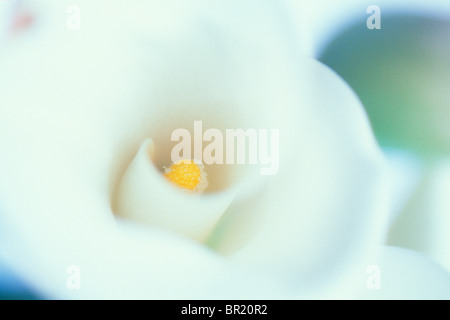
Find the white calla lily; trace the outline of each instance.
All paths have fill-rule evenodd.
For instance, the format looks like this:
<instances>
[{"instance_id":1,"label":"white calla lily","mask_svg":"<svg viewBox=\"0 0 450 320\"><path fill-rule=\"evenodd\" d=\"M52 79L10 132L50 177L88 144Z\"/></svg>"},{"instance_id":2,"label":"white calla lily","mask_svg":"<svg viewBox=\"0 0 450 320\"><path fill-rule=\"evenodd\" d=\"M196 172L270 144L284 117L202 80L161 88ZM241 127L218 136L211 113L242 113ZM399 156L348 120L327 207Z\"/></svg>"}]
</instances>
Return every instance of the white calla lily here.
<instances>
[{"instance_id":1,"label":"white calla lily","mask_svg":"<svg viewBox=\"0 0 450 320\"><path fill-rule=\"evenodd\" d=\"M83 9L83 24L79 34L66 30L60 13L66 4L43 2L42 14L46 19L31 32L7 46L0 60L0 87L9 89L1 92L0 139L0 257L41 292L52 297L78 298L283 298L333 296L341 279L354 279L352 271L365 264L368 249L384 237L386 199L383 180L383 162L358 99L344 82L327 68L314 60L297 56L286 34L278 8L274 3L257 1L262 10L255 14L253 5L236 1L212 5L207 1L151 3L138 1L136 6L100 1L94 4L87 1L80 4ZM192 200L219 217L214 229L204 245L173 231L138 224L115 216L114 202L121 179L146 138L155 141L155 166L169 165L170 148L166 143L172 130L190 125L199 118L214 128L275 128L280 130L279 174L263 177L251 165L207 171L212 177L224 182L211 194ZM134 180L131 194L140 196L134 187L152 188L151 201L144 205L158 214L165 210L176 217L181 203L188 202L153 171ZM80 266L81 290L68 290L66 269L72 265ZM173 202L174 208L163 209L168 200ZM197 210L191 208L184 213L189 215ZM207 204L208 196L217 197Z\"/></svg>"}]
</instances>

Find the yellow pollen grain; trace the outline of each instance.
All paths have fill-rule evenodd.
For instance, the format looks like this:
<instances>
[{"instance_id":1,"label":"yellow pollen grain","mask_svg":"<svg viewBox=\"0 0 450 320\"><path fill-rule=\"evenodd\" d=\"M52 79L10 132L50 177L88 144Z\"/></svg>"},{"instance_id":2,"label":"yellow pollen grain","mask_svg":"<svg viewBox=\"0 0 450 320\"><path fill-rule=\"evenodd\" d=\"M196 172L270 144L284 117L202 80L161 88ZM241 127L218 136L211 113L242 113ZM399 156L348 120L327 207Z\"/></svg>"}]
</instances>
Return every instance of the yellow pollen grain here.
<instances>
[{"instance_id":1,"label":"yellow pollen grain","mask_svg":"<svg viewBox=\"0 0 450 320\"><path fill-rule=\"evenodd\" d=\"M198 185L202 177L202 171L200 167L192 160L184 159L176 162L170 166L170 168L165 170L164 174L166 178L180 187L189 190L193 191Z\"/></svg>"}]
</instances>

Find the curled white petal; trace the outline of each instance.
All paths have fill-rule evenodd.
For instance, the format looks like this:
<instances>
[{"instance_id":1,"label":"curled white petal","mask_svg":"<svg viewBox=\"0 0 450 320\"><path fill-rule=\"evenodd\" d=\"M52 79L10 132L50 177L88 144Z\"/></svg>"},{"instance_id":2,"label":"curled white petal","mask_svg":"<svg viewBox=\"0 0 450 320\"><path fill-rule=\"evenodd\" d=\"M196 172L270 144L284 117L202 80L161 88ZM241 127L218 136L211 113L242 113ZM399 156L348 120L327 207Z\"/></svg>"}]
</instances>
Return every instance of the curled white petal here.
<instances>
[{"instance_id":1,"label":"curled white petal","mask_svg":"<svg viewBox=\"0 0 450 320\"><path fill-rule=\"evenodd\" d=\"M154 226L162 227L188 237L201 241L207 237L236 194L236 187L225 191L205 195L187 194L173 185L164 178L161 173L155 166L152 161L154 150L154 142L148 138L141 146L137 154L125 173L117 195L117 211L120 216L128 218Z\"/></svg>"}]
</instances>

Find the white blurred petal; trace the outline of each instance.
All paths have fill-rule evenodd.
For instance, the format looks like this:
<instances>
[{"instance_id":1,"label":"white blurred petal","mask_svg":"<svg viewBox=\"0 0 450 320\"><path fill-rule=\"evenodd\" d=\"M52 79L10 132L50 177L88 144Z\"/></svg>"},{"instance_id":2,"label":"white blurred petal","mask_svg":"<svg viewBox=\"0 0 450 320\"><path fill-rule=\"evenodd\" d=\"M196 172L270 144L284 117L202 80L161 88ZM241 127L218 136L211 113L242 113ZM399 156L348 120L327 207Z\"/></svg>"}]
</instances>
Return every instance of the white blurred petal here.
<instances>
[{"instance_id":1,"label":"white blurred petal","mask_svg":"<svg viewBox=\"0 0 450 320\"><path fill-rule=\"evenodd\" d=\"M394 223L418 186L423 175L424 165L417 156L410 152L398 149L383 149L388 162L390 183L392 187L391 188L392 195L391 200L392 201L390 217L390 226Z\"/></svg>"},{"instance_id":2,"label":"white blurred petal","mask_svg":"<svg viewBox=\"0 0 450 320\"><path fill-rule=\"evenodd\" d=\"M0 2L0 50L1 50L5 40L6 40L8 32L9 32L13 18L13 14L15 5L17 5L14 2L10 1L4 1Z\"/></svg>"},{"instance_id":3,"label":"white blurred petal","mask_svg":"<svg viewBox=\"0 0 450 320\"><path fill-rule=\"evenodd\" d=\"M439 161L428 165L424 170L425 172L419 185L414 192L398 217L391 227L388 242L389 244L413 249L426 254L448 270L450 270L450 199L448 195L450 188L450 163L448 159L444 158Z\"/></svg>"},{"instance_id":4,"label":"white blurred petal","mask_svg":"<svg viewBox=\"0 0 450 320\"><path fill-rule=\"evenodd\" d=\"M415 251L403 248L385 246L371 252L373 255L366 266L360 270L360 277L358 281L355 277L354 289L360 287L359 291L355 291L345 298L369 299L388 299L403 300L407 299L418 300L448 300L450 297L450 273L442 268L424 255ZM379 278L378 286L371 285L372 281L370 277L375 275L368 267L376 267Z\"/></svg>"},{"instance_id":5,"label":"white blurred petal","mask_svg":"<svg viewBox=\"0 0 450 320\"><path fill-rule=\"evenodd\" d=\"M366 117L357 98L344 82L326 67L311 60L301 60L298 82L294 82L299 96L299 105L307 105L309 108L298 108L296 114L298 122L285 122L280 139L281 160L279 174L272 177L263 194L255 197L253 201L245 201L232 205L223 222L221 233L223 238L213 240L220 251L229 253L244 245L232 259L243 269L247 267L267 273L293 286L321 280L345 270L350 273L365 256L364 248L384 241L387 224L387 196L388 188L384 175L385 163L370 131ZM263 219L254 219L255 212ZM248 235L238 239L240 234ZM249 235L257 235L253 240Z\"/></svg>"}]
</instances>

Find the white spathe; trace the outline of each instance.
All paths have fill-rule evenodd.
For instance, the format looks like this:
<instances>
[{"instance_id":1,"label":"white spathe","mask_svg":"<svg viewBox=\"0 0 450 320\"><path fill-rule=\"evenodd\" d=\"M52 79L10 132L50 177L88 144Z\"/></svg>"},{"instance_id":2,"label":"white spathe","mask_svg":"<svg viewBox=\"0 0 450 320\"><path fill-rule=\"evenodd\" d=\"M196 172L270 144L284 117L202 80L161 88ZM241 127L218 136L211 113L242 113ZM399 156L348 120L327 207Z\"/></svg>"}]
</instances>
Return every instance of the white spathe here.
<instances>
[{"instance_id":1,"label":"white spathe","mask_svg":"<svg viewBox=\"0 0 450 320\"><path fill-rule=\"evenodd\" d=\"M116 212L123 217L144 223L151 226L160 227L173 231L179 234L196 240L203 241L207 238L217 223L220 217L226 210L236 194L236 188L232 187L225 191L214 194L204 195L187 193L175 186L165 178L152 161L154 151L154 142L150 138L144 141L135 157L127 169L121 181L115 200L117 204Z\"/></svg>"},{"instance_id":2,"label":"white spathe","mask_svg":"<svg viewBox=\"0 0 450 320\"><path fill-rule=\"evenodd\" d=\"M386 209L383 162L358 99L343 81L327 68L313 60L297 56L285 31L282 14L275 2L254 1L243 3L236 1L212 5L210 1L149 3L137 0L134 7L119 1L79 1L83 19L80 32L68 31L60 15L70 3L43 1L42 13L45 18L28 34L9 45L0 58L0 87L9 89L0 93L0 257L30 284L50 297L75 298L236 298L273 298L320 297L339 290L340 280L352 285L353 271L365 265L372 245L380 242L385 233ZM170 147L163 144L173 129L187 126L198 119L215 128L272 128L280 130L280 174L263 179L251 168L212 171L211 175L223 179L231 178L218 193L230 191L236 185L240 190L221 218L208 243L213 250L182 235L115 218L112 207L117 185L142 143L151 136L155 143L155 165L169 165ZM69 290L67 267L79 265L82 290ZM155 179L152 183L164 190L166 181ZM156 213L161 209L160 201L149 204ZM166 197L179 201L171 190Z\"/></svg>"}]
</instances>

